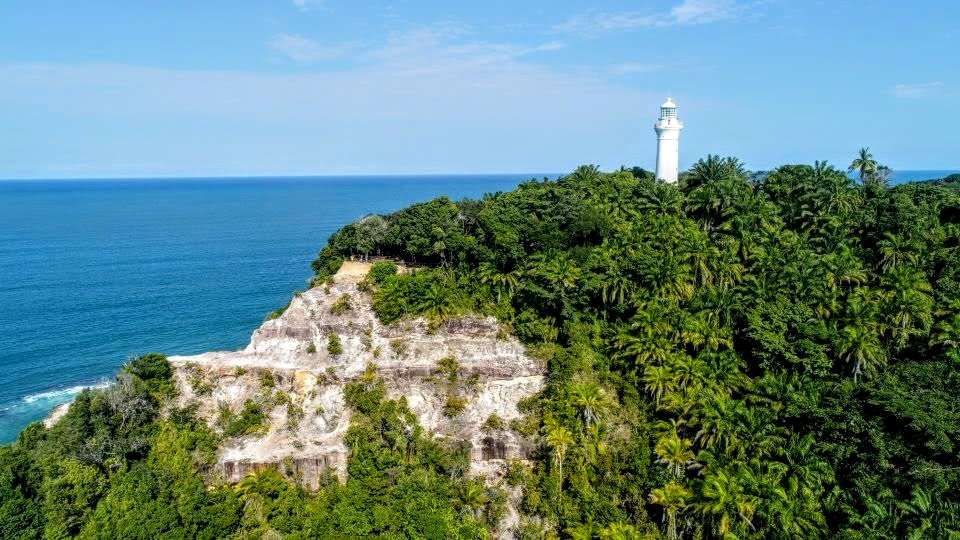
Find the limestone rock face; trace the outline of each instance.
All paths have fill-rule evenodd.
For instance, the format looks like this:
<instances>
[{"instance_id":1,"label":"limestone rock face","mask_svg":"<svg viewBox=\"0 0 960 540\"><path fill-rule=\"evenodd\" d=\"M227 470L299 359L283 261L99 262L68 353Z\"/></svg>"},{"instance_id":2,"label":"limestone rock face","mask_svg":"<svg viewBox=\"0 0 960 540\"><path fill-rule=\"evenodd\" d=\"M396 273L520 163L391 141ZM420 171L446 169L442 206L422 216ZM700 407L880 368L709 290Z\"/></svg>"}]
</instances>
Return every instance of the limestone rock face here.
<instances>
[{"instance_id":1,"label":"limestone rock face","mask_svg":"<svg viewBox=\"0 0 960 540\"><path fill-rule=\"evenodd\" d=\"M270 418L265 432L230 439L220 450L218 467L227 481L238 481L249 472L273 465L312 488L326 470L345 476L348 450L343 441L352 415L344 400L344 385L361 376L371 363L386 384L388 398L404 397L425 430L438 436L471 443L471 473L493 477L508 459L525 458L530 444L505 426L520 415L516 404L542 389L545 370L514 337L504 334L494 318L469 317L451 320L433 329L422 318L382 325L373 313L368 294L358 289L356 276L339 276L331 286L314 288L296 296L283 314L257 328L245 350L170 357L182 404L199 403L199 414L214 426L223 406L238 412L249 398L262 403ZM448 358L456 359L456 384L451 383L443 366L451 364ZM445 410L451 395L464 402L461 412ZM502 429L482 428L492 414L503 420ZM328 350L331 335L337 335L342 351L335 354Z\"/></svg>"}]
</instances>

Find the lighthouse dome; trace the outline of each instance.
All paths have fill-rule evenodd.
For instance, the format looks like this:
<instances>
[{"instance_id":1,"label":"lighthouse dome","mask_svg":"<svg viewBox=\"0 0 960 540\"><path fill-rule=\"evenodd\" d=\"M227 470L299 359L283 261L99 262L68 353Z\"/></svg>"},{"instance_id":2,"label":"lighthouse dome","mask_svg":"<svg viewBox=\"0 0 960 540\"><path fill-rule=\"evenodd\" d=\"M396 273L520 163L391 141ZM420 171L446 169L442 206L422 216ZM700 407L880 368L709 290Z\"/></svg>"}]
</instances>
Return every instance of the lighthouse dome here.
<instances>
[{"instance_id":1,"label":"lighthouse dome","mask_svg":"<svg viewBox=\"0 0 960 540\"><path fill-rule=\"evenodd\" d=\"M668 98L661 106L661 108L677 108L677 107L676 103L671 99L673 98L668 97Z\"/></svg>"}]
</instances>

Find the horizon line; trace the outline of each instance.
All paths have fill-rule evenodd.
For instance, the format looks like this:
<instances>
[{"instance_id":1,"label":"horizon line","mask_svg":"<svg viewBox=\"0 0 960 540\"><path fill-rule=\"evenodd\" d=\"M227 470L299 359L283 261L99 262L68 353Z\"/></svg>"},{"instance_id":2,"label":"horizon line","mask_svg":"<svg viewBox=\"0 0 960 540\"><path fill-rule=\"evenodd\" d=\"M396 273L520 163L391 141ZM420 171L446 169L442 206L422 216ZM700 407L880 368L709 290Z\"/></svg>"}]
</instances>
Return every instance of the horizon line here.
<instances>
[{"instance_id":1,"label":"horizon line","mask_svg":"<svg viewBox=\"0 0 960 540\"><path fill-rule=\"evenodd\" d=\"M392 178L414 177L475 176L514 176L529 175L533 178L545 175L549 176L569 174L558 172L480 172L476 173L464 172L438 173L347 173L339 174L335 173L317 174L288 174L222 175L201 176L197 175L171 176L113 176L55 177L20 177L0 178L0 182L65 181L119 181L142 180L207 180L280 179L308 179L385 177Z\"/></svg>"},{"instance_id":2,"label":"horizon line","mask_svg":"<svg viewBox=\"0 0 960 540\"><path fill-rule=\"evenodd\" d=\"M263 174L241 175L213 175L207 176L197 175L129 176L88 176L66 177L0 177L0 182L50 182L115 181L145 181L158 180L162 181L191 180L249 180L282 179L312 179L385 177L385 178L458 176L462 177L477 176L515 176L530 175L532 180L545 176L549 177L566 175L573 171L567 172L463 172L393 173L334 173L312 174ZM890 169L894 172L914 172L918 173L933 172L954 174L960 172L960 167L955 168ZM770 172L784 165L797 165L803 163L789 163L770 168L749 169L749 173L759 173ZM615 172L621 168L614 168L603 172ZM851 175L854 171L845 171ZM620 166L628 170L630 167ZM652 172L652 170L641 167Z\"/></svg>"}]
</instances>

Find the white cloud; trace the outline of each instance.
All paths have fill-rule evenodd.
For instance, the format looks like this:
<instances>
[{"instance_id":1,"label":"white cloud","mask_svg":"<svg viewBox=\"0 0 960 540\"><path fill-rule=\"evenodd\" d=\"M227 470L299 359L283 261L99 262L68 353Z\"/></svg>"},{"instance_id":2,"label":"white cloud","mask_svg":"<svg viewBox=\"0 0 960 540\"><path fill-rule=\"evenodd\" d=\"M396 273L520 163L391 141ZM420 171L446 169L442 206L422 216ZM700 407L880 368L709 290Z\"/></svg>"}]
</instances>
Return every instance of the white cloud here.
<instances>
[{"instance_id":1,"label":"white cloud","mask_svg":"<svg viewBox=\"0 0 960 540\"><path fill-rule=\"evenodd\" d=\"M354 47L349 63L294 72L170 69L118 64L0 64L0 102L35 122L66 123L84 136L64 138L47 152L64 162L112 163L121 156L124 163L165 163L155 168L116 171L115 175L258 174L313 172L416 172L520 170L563 170L584 161L607 163L623 149L585 136L589 143L569 136L571 124L628 142L631 128L622 119L635 114L638 103L657 103L663 96L610 83L608 73L542 65L534 59L564 46L558 41L524 44L472 40L469 33L451 26L395 34L379 47ZM330 57L331 52L310 40L284 39L289 53L305 60ZM0 164L0 177L44 174ZM131 122L139 126L135 137L126 136ZM535 144L528 131L517 126L536 126ZM42 141L30 139L20 145L43 145ZM46 174L64 175L68 172L48 170Z\"/></svg>"},{"instance_id":2,"label":"white cloud","mask_svg":"<svg viewBox=\"0 0 960 540\"><path fill-rule=\"evenodd\" d=\"M292 0L293 5L298 9L305 12L310 10L314 8L322 6L325 0Z\"/></svg>"},{"instance_id":3,"label":"white cloud","mask_svg":"<svg viewBox=\"0 0 960 540\"><path fill-rule=\"evenodd\" d=\"M902 98L921 98L933 96L941 92L944 86L942 82L936 81L936 82L905 84L896 84L892 89L892 93L895 97Z\"/></svg>"},{"instance_id":4,"label":"white cloud","mask_svg":"<svg viewBox=\"0 0 960 540\"><path fill-rule=\"evenodd\" d=\"M656 13L630 12L609 13L603 12L590 12L575 16L554 28L566 32L585 32L592 33L608 31L637 29L641 28L704 24L737 18L748 7L733 0L684 0L679 4L674 6L669 11Z\"/></svg>"},{"instance_id":5,"label":"white cloud","mask_svg":"<svg viewBox=\"0 0 960 540\"><path fill-rule=\"evenodd\" d=\"M370 49L363 55L368 61L401 70L416 72L472 69L481 66L501 66L510 64L529 55L554 51L564 48L565 44L558 41L551 41L532 45L492 42L468 39L471 34L465 28L451 24L442 24L430 27L424 27L391 35L383 46Z\"/></svg>"},{"instance_id":6,"label":"white cloud","mask_svg":"<svg viewBox=\"0 0 960 540\"><path fill-rule=\"evenodd\" d=\"M314 40L296 34L280 34L268 43L269 48L286 56L296 61L305 63L337 59L357 49L358 43L346 43L331 45L324 45Z\"/></svg>"},{"instance_id":7,"label":"white cloud","mask_svg":"<svg viewBox=\"0 0 960 540\"><path fill-rule=\"evenodd\" d=\"M684 0L681 4L671 9L670 13L676 24L705 24L733 18L738 7L732 0Z\"/></svg>"}]
</instances>

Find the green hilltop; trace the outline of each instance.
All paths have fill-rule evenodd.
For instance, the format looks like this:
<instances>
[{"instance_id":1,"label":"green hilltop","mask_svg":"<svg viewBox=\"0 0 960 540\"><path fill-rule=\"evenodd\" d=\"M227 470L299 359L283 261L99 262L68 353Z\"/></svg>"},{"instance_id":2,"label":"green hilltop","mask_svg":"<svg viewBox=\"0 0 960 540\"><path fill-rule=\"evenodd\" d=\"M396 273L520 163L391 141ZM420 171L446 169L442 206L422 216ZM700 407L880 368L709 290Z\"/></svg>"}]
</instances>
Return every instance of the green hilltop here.
<instances>
[{"instance_id":1,"label":"green hilltop","mask_svg":"<svg viewBox=\"0 0 960 540\"><path fill-rule=\"evenodd\" d=\"M520 405L525 417L506 426L535 441L530 461L510 463L503 486L489 486L465 476L464 450L418 431L403 435L411 413L404 403L387 399L374 371L346 391L349 406L357 411L349 434L349 478L344 484L331 477L313 494L267 470L233 486L209 483L208 473L223 433L198 421L189 408L163 411L172 391L169 364L157 354L129 363L111 389L83 393L64 418L50 429L34 423L14 444L0 448L0 537L270 537L313 538L377 536L431 538L486 537L503 515L508 490L519 494L520 538L948 538L960 536L960 197L957 178L887 187L875 163L861 163L862 183L825 163L786 166L752 177L736 159L708 156L682 175L677 185L661 183L641 168L606 173L587 165L557 180L529 180L513 191L460 202L440 197L385 216L369 216L334 233L313 264L313 285L322 286L347 258L403 260L414 271L398 274L391 262L378 262L364 284L382 322L423 315L436 324L465 312L495 315L549 369L545 391ZM250 413L242 429L259 417Z\"/></svg>"}]
</instances>

